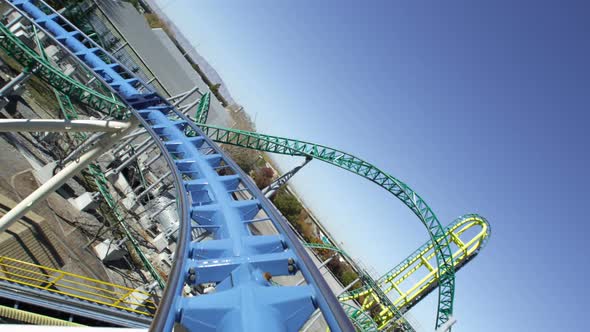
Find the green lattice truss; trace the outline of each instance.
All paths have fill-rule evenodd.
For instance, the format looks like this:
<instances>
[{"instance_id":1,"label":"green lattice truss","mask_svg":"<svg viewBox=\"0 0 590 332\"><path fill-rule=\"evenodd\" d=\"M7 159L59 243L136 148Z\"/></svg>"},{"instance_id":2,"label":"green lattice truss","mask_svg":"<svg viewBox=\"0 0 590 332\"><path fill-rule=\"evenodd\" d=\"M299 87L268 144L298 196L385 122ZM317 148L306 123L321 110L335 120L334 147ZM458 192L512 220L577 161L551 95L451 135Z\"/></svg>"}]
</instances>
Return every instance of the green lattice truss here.
<instances>
[{"instance_id":1,"label":"green lattice truss","mask_svg":"<svg viewBox=\"0 0 590 332\"><path fill-rule=\"evenodd\" d=\"M454 284L454 268L451 249L443 228L434 213L422 198L406 184L369 163L359 158L344 152L321 145L297 140L234 129L225 128L199 123L199 125L206 135L218 143L228 144L267 152L293 156L308 156L325 162L341 168L363 177L385 189L399 199L414 212L426 228L435 247L436 259L439 269L439 302L436 324L437 328L448 320L453 310Z\"/></svg>"},{"instance_id":2,"label":"green lattice truss","mask_svg":"<svg viewBox=\"0 0 590 332\"><path fill-rule=\"evenodd\" d=\"M39 66L35 74L38 77L60 92L94 109L118 118L122 116L119 112L126 106L114 97L108 97L104 95L111 93L105 88L100 87L99 82L96 82L96 90L83 84L64 74L41 55L31 49L7 29L4 25L0 24L0 47L11 57L24 67L32 68Z\"/></svg>"},{"instance_id":3,"label":"green lattice truss","mask_svg":"<svg viewBox=\"0 0 590 332\"><path fill-rule=\"evenodd\" d=\"M206 92L201 98L197 106L197 109L194 120L197 123L206 123L208 116L210 105L210 92Z\"/></svg>"},{"instance_id":4,"label":"green lattice truss","mask_svg":"<svg viewBox=\"0 0 590 332\"><path fill-rule=\"evenodd\" d=\"M454 269L449 242L439 221L433 212L420 196L404 183L369 163L359 158L341 151L324 146L307 142L274 136L213 126L199 123L204 132L217 142L268 152L294 156L308 156L328 163L344 169L363 177L383 188L398 198L415 213L426 228L435 246L436 258L439 270L439 293L436 326L438 327L448 320L453 310L454 284ZM122 117L124 112L124 105L118 100L112 97L108 97L98 91L108 91L98 86L97 91L65 75L34 51L29 48L17 38L4 26L0 24L0 48L4 49L11 57L25 67L32 68L39 65L36 75L60 92L94 109L107 113L116 118ZM200 113L198 119L202 121L207 118L204 113Z\"/></svg>"},{"instance_id":5,"label":"green lattice truss","mask_svg":"<svg viewBox=\"0 0 590 332\"><path fill-rule=\"evenodd\" d=\"M368 332L378 332L379 330L377 325L373 319L371 318L369 314L353 306L346 303L341 303L342 307L343 307L345 312L355 327L357 331Z\"/></svg>"},{"instance_id":6,"label":"green lattice truss","mask_svg":"<svg viewBox=\"0 0 590 332\"><path fill-rule=\"evenodd\" d=\"M374 290L375 294L379 297L379 302L383 307L388 308L391 313L393 313L393 317L384 325L388 327L395 324L405 332L415 332L412 326L408 323L399 310L386 295L377 284L373 278L364 271L358 271L363 286ZM353 306L349 305L345 302L341 301L346 313L356 327L361 331L373 331L384 330L385 328L380 329L378 324L368 313ZM304 243L304 246L313 249L324 249L336 252L352 261L352 258L342 249L333 245L324 243Z\"/></svg>"}]
</instances>

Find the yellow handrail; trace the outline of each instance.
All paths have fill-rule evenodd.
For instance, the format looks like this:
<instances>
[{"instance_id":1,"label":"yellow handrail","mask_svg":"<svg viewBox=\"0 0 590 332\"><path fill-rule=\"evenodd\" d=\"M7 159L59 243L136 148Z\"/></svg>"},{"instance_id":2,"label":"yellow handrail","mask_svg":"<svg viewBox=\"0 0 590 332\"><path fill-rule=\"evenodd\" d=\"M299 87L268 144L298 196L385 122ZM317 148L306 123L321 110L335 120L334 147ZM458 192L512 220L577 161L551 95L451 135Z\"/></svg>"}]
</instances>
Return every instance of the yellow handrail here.
<instances>
[{"instance_id":1,"label":"yellow handrail","mask_svg":"<svg viewBox=\"0 0 590 332\"><path fill-rule=\"evenodd\" d=\"M104 305L151 317L154 315L149 311L155 311L156 305L150 298L150 293L104 281L79 275L72 273L0 255L0 279L50 292ZM146 300L139 301L142 297Z\"/></svg>"}]
</instances>

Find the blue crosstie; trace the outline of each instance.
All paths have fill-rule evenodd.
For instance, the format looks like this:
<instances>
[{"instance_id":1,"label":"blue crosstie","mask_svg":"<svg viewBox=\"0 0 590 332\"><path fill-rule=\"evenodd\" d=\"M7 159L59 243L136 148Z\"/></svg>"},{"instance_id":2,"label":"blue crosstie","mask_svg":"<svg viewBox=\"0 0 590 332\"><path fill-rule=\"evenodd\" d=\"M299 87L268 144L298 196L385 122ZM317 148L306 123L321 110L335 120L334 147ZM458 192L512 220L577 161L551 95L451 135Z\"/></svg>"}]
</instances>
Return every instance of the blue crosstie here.
<instances>
[{"instance_id":1,"label":"blue crosstie","mask_svg":"<svg viewBox=\"0 0 590 332\"><path fill-rule=\"evenodd\" d=\"M175 183L181 224L174 264L167 282L167 286L151 329L158 331L169 331L178 323L190 331L298 331L316 309L320 309L332 331L354 331L344 311L298 240L280 215L236 164L189 119L122 65L114 58L43 1L23 0L8 0L18 11L63 46L117 94L156 142L172 172ZM308 285L284 287L272 286L267 276L291 275L300 270ZM253 235L248 226L262 214L271 221L280 234L274 235ZM216 286L214 293L191 297L184 297L181 290L185 284L193 285L213 282ZM204 242L192 241L193 229L205 229L212 234L212 239ZM251 193L252 199L238 201L233 194L239 187ZM220 165L232 171L220 174Z\"/></svg>"}]
</instances>

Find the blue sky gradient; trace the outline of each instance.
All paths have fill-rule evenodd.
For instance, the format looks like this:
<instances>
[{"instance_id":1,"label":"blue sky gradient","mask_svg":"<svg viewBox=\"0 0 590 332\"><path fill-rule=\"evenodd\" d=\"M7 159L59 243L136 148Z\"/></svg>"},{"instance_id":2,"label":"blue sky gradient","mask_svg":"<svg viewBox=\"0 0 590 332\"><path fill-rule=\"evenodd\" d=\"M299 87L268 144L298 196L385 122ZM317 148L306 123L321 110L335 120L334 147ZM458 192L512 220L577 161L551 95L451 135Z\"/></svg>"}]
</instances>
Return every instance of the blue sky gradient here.
<instances>
[{"instance_id":1,"label":"blue sky gradient","mask_svg":"<svg viewBox=\"0 0 590 332\"><path fill-rule=\"evenodd\" d=\"M302 1L203 1L175 0L164 9L223 78L235 99L251 114L261 132L321 143L358 155L409 184L430 204L444 226L462 214L473 212L486 216L494 231L488 247L457 275L455 315L459 321L454 331L584 331L585 302L590 296L586 281L588 258L588 224L585 208L589 197L588 110L590 99L590 38L589 2L499 1L392 2ZM422 225L397 199L357 176L314 161L293 180L294 187L347 251L381 274L394 266L428 238ZM433 329L437 296L431 295L411 312L426 330ZM301 161L277 158L285 169Z\"/></svg>"}]
</instances>

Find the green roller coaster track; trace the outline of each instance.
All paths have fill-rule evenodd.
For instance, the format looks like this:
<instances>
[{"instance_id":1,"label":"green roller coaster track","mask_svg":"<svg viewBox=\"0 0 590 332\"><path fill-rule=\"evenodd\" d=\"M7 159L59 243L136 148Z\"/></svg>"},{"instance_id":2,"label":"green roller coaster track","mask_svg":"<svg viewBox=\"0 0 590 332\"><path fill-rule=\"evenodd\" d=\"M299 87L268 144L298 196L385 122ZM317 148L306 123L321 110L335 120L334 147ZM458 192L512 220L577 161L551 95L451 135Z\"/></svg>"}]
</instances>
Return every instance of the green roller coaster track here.
<instances>
[{"instance_id":1,"label":"green roller coaster track","mask_svg":"<svg viewBox=\"0 0 590 332\"><path fill-rule=\"evenodd\" d=\"M351 257L343 250L342 249L332 245L324 243L316 243L306 242L304 245L309 248L318 249L324 249L336 252L352 260L352 257Z\"/></svg>"},{"instance_id":2,"label":"green roller coaster track","mask_svg":"<svg viewBox=\"0 0 590 332\"><path fill-rule=\"evenodd\" d=\"M416 214L427 230L434 246L438 268L439 291L437 321L437 327L447 321L452 314L453 308L454 286L454 267L451 249L443 228L434 213L422 198L403 182L384 172L373 165L359 158L344 152L324 146L307 142L235 129L230 129L199 123L200 128L212 139L219 143L228 144L266 152L294 156L307 156L336 166L363 177L380 186L398 198Z\"/></svg>"},{"instance_id":3,"label":"green roller coaster track","mask_svg":"<svg viewBox=\"0 0 590 332\"><path fill-rule=\"evenodd\" d=\"M391 323L396 323L403 327L405 332L414 332L414 330L406 320L398 309L384 293L376 289L378 286L372 278L368 274L363 271L357 271L364 287L368 287L372 289L375 287L374 291L375 291L380 300L381 305L385 307L395 315L391 321ZM376 331L381 330L378 323L364 311L347 304L343 301L340 302L343 305L348 316L359 329L361 331ZM345 251L338 247L324 243L313 243L307 242L303 245L308 248L329 250L338 253L352 261L352 258Z\"/></svg>"},{"instance_id":4,"label":"green roller coaster track","mask_svg":"<svg viewBox=\"0 0 590 332\"><path fill-rule=\"evenodd\" d=\"M353 324L358 331L369 332L375 332L379 331L377 325L373 319L365 312L349 304L345 303L341 303L347 315L353 323Z\"/></svg>"},{"instance_id":5,"label":"green roller coaster track","mask_svg":"<svg viewBox=\"0 0 590 332\"><path fill-rule=\"evenodd\" d=\"M386 295L379 287L373 278L364 271L358 271L363 286L373 290L379 298L381 305L389 310L393 315L393 319L389 320L390 323L395 323L402 327L404 332L414 332L413 328L405 319L402 314ZM345 310L353 322L363 327L362 331L372 331L372 325L376 325L376 330L383 330L375 320L369 316L366 312L353 306L349 306L356 309L355 311L351 311L345 306ZM307 242L303 245L308 248L317 249L324 249L336 252L352 260L352 258L345 251L338 247L329 244L321 243L311 243ZM368 324L368 319L371 319L371 324ZM345 302L341 300L341 304L345 305ZM359 321L355 322L358 317Z\"/></svg>"},{"instance_id":6,"label":"green roller coaster track","mask_svg":"<svg viewBox=\"0 0 590 332\"><path fill-rule=\"evenodd\" d=\"M250 132L213 126L199 123L207 135L217 142L273 153L295 156L308 156L342 168L367 179L383 188L398 198L415 213L427 229L430 238L434 243L438 268L439 292L436 325L438 327L448 320L453 311L454 287L454 268L451 250L443 229L435 214L420 196L404 183L369 163L357 157L335 149L307 142ZM33 66L41 65L35 74L63 94L92 108L106 113L117 118L123 117L125 113L123 104L115 98L106 96L65 75L38 54L23 43L4 26L0 24L0 47L9 55L23 66L32 68ZM206 114L199 114L198 120L206 120Z\"/></svg>"},{"instance_id":7,"label":"green roller coaster track","mask_svg":"<svg viewBox=\"0 0 590 332\"><path fill-rule=\"evenodd\" d=\"M399 280L396 285L418 270L421 261L427 261L432 254L433 246L432 241L427 241L404 260L377 279L373 279L363 271L359 271L359 277L362 281L362 286L339 295L339 300L343 303L353 300L358 300L364 297L363 304L359 310L368 312L374 303L366 306L367 297L376 296L381 310L373 322L377 325L379 330L383 330L390 326L394 325L407 331L412 331L412 327L404 319L400 319L414 304L437 287L438 283L435 278L432 283L422 278L418 284L420 288L413 287L409 289L418 289L416 294L406 298L409 293L399 293L404 301L394 303L384 295L397 288L393 287L394 279ZM491 229L485 217L475 214L467 214L459 217L445 227L445 234L455 241L458 250L454 253L454 262L456 271L476 256L486 245L491 235ZM329 250L338 253L348 259L352 259L345 251L331 244L323 243L303 243L306 247L314 249ZM481 227L481 230L465 243L458 236L472 227Z\"/></svg>"},{"instance_id":8,"label":"green roller coaster track","mask_svg":"<svg viewBox=\"0 0 590 332\"><path fill-rule=\"evenodd\" d=\"M403 270L414 263L421 256L433 249L433 245L431 241L427 241L404 260L387 272L377 280L376 280L379 285L389 280L394 276L399 274ZM457 225L466 220L473 219L478 219L487 222L485 218L476 214L467 214L458 218L445 228L445 233L450 233ZM339 300L347 300L367 292L370 291L370 287L366 285L364 286L347 292L339 296ZM474 256L478 254L480 250L484 248L491 234L491 230L488 227L487 233L477 250L473 255ZM471 257L463 257L463 259L454 261L455 266L460 266L465 260L473 258Z\"/></svg>"},{"instance_id":9,"label":"green roller coaster track","mask_svg":"<svg viewBox=\"0 0 590 332\"><path fill-rule=\"evenodd\" d=\"M64 74L41 55L31 49L13 34L4 25L0 24L0 47L10 56L22 66L31 68L39 66L35 74L41 79L60 92L96 110L107 113L111 116L118 118L123 116L120 112L126 106L114 97L108 97L101 93L87 86ZM107 92L106 87L103 91Z\"/></svg>"},{"instance_id":10,"label":"green roller coaster track","mask_svg":"<svg viewBox=\"0 0 590 332\"><path fill-rule=\"evenodd\" d=\"M201 98L198 105L197 104L197 108L194 121L197 123L206 123L208 117L210 101L210 92L206 92Z\"/></svg>"}]
</instances>

